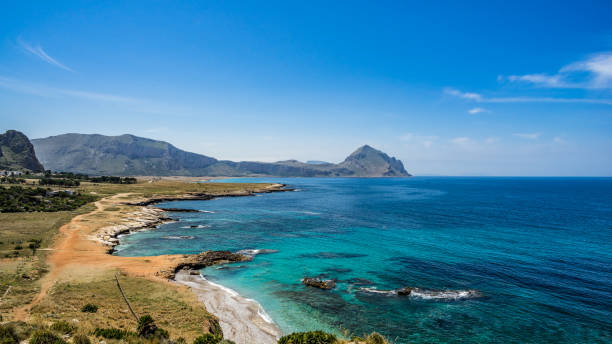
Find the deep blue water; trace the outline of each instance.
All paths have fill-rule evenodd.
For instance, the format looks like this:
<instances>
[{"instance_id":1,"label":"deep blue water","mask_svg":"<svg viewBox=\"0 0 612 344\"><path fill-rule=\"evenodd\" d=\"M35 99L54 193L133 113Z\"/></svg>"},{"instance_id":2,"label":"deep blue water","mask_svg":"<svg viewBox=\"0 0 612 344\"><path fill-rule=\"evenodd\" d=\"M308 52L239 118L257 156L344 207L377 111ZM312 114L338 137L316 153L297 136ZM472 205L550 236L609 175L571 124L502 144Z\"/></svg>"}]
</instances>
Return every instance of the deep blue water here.
<instances>
[{"instance_id":1,"label":"deep blue water","mask_svg":"<svg viewBox=\"0 0 612 344\"><path fill-rule=\"evenodd\" d=\"M403 179L266 179L259 180L283 182L300 190L296 192L265 194L257 197L223 198L210 201L184 201L159 205L215 211L211 213L172 213L181 220L155 230L124 237L118 254L131 256L174 253L194 253L206 250L277 249L278 253L257 255L252 262L203 270L206 277L259 301L284 332L317 329L340 332L345 329L356 335L376 330L401 343L599 343L612 343L612 178L466 178L416 177ZM483 297L457 300L381 295L362 291L362 287L375 287L380 291L404 286L438 290L479 290ZM317 275L338 279L337 287L330 292L302 286L301 277ZM180 235L193 237L180 240L167 238ZM199 224L206 228L183 228Z\"/></svg>"}]
</instances>

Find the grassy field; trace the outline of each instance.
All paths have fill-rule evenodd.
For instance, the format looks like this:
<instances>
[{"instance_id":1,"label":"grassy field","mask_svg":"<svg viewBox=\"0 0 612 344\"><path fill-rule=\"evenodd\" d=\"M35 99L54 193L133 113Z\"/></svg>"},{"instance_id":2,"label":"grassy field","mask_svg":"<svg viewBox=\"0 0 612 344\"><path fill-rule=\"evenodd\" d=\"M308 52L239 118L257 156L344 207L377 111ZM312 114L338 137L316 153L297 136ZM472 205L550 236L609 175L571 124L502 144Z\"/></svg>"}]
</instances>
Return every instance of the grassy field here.
<instances>
[{"instance_id":1,"label":"grassy field","mask_svg":"<svg viewBox=\"0 0 612 344\"><path fill-rule=\"evenodd\" d=\"M54 287L46 299L39 305L33 308L32 313L37 320L44 321L54 321L63 320L78 324L79 328L85 333L89 333L97 327L104 328L118 328L133 331L137 324L120 293L115 280L114 271L107 270L87 281L69 282L59 284ZM139 316L146 314L151 315L159 327L169 330L172 339L183 337L189 344L196 337L204 333L208 333L215 323L212 316L208 313L194 295L185 288L177 286L171 287L165 283L157 283L139 278L131 277L119 274L119 279L122 287L135 312ZM94 313L86 313L81 311L82 307L89 303L98 306L98 311Z\"/></svg>"},{"instance_id":2,"label":"grassy field","mask_svg":"<svg viewBox=\"0 0 612 344\"><path fill-rule=\"evenodd\" d=\"M69 222L74 216L94 210L91 204L70 212L36 213L0 213L0 296L4 295L5 291L11 286L10 292L0 301L0 315L6 316L13 308L30 302L39 290L38 280L47 270L44 257L49 253L45 248L52 245L54 236L62 225ZM41 240L40 248L35 253L27 247L30 240Z\"/></svg>"}]
</instances>

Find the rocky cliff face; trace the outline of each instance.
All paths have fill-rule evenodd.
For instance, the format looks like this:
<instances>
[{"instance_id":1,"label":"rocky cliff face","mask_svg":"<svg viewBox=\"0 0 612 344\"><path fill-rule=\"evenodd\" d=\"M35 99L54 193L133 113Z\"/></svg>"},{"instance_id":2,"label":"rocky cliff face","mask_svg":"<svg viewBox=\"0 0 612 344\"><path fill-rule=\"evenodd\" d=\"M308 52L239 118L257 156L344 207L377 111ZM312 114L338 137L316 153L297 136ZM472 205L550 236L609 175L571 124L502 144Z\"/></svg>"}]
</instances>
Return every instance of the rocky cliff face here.
<instances>
[{"instance_id":1,"label":"rocky cliff face","mask_svg":"<svg viewBox=\"0 0 612 344\"><path fill-rule=\"evenodd\" d=\"M4 134L0 134L0 170L23 171L42 172L44 169L42 164L38 161L32 144L26 135L18 131L12 130L8 130Z\"/></svg>"},{"instance_id":2,"label":"rocky cliff face","mask_svg":"<svg viewBox=\"0 0 612 344\"><path fill-rule=\"evenodd\" d=\"M290 177L376 177L409 176L400 161L368 146L361 147L340 164L323 163L319 164L305 163L294 160L283 161L272 163L242 161L244 162L222 161L206 156L183 151L166 142L137 137L132 135L111 136L74 134L66 134L47 138L33 140L34 147L43 164L52 170L84 173L92 175L175 175L198 176L267 176Z\"/></svg>"}]
</instances>

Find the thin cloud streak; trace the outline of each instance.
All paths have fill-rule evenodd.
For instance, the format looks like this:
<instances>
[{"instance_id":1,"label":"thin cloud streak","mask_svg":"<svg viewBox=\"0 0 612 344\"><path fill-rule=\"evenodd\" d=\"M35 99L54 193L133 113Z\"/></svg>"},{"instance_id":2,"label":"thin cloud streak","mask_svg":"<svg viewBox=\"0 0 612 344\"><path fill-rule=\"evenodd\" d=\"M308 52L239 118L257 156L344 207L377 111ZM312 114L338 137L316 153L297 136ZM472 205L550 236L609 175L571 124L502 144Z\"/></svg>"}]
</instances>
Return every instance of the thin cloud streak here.
<instances>
[{"instance_id":1,"label":"thin cloud streak","mask_svg":"<svg viewBox=\"0 0 612 344\"><path fill-rule=\"evenodd\" d=\"M28 43L18 39L19 45L26 51L36 56L45 62L70 72L74 72L74 70L61 63L46 53L41 46L33 46Z\"/></svg>"},{"instance_id":2,"label":"thin cloud streak","mask_svg":"<svg viewBox=\"0 0 612 344\"><path fill-rule=\"evenodd\" d=\"M477 107L469 110L468 111L469 114L476 115L476 114L489 112L489 111L483 108Z\"/></svg>"},{"instance_id":3,"label":"thin cloud streak","mask_svg":"<svg viewBox=\"0 0 612 344\"><path fill-rule=\"evenodd\" d=\"M460 98L474 101L482 103L582 103L593 104L612 105L612 99L575 98L566 98L544 97L496 97L488 98L476 93L458 91L460 90L446 88L443 93Z\"/></svg>"},{"instance_id":4,"label":"thin cloud streak","mask_svg":"<svg viewBox=\"0 0 612 344\"><path fill-rule=\"evenodd\" d=\"M524 139L534 140L539 138L541 135L541 133L537 132L539 133L514 133L513 136L518 137Z\"/></svg>"},{"instance_id":5,"label":"thin cloud streak","mask_svg":"<svg viewBox=\"0 0 612 344\"><path fill-rule=\"evenodd\" d=\"M462 92L456 89L452 88L445 88L443 93L453 96L465 99L480 101L483 98L480 94L468 92Z\"/></svg>"},{"instance_id":6,"label":"thin cloud streak","mask_svg":"<svg viewBox=\"0 0 612 344\"><path fill-rule=\"evenodd\" d=\"M29 83L18 80L0 76L0 87L22 93L31 94L46 97L68 96L93 100L112 102L131 103L135 103L140 102L140 100L133 98L110 94L76 90L64 89Z\"/></svg>"},{"instance_id":7,"label":"thin cloud streak","mask_svg":"<svg viewBox=\"0 0 612 344\"><path fill-rule=\"evenodd\" d=\"M598 89L608 89L612 88L612 51L595 54L584 60L572 63L563 67L555 75L550 75L542 73L521 75L511 75L506 78L511 82L520 82L529 83L539 87L558 88Z\"/></svg>"}]
</instances>

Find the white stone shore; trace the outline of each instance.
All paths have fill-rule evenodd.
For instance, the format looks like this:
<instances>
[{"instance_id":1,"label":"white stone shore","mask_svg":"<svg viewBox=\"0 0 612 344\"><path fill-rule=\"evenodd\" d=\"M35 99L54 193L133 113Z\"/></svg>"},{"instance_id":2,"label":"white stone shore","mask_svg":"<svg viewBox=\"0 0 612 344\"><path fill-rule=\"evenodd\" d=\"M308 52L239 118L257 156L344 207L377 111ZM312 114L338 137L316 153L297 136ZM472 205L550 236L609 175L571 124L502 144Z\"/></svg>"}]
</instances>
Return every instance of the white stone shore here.
<instances>
[{"instance_id":1,"label":"white stone shore","mask_svg":"<svg viewBox=\"0 0 612 344\"><path fill-rule=\"evenodd\" d=\"M218 318L220 324L225 338L233 341L237 344L275 344L281 336L281 331L265 312L261 306L256 301L245 298L232 290L211 282L198 275L191 275L185 271L181 271L176 274L175 281L182 284L189 286L191 289L205 305L207 310Z\"/></svg>"}]
</instances>

